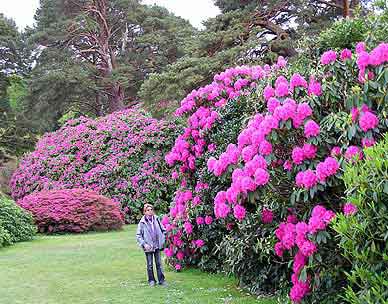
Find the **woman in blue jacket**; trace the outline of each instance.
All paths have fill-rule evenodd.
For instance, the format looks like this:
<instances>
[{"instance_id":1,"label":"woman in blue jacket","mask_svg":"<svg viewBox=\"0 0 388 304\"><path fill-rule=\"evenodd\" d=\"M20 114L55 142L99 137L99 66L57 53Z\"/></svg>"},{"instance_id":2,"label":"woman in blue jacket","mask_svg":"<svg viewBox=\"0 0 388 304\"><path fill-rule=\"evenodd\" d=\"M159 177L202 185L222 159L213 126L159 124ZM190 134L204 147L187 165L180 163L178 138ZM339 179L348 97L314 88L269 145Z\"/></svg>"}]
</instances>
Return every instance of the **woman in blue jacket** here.
<instances>
[{"instance_id":1,"label":"woman in blue jacket","mask_svg":"<svg viewBox=\"0 0 388 304\"><path fill-rule=\"evenodd\" d=\"M154 286L156 282L153 269L153 260L155 259L156 268L158 281L159 285L166 285L165 278L161 262L161 251L163 248L165 240L165 236L166 230L160 222L159 218L154 214L154 210L152 204L145 204L143 208L143 213L144 215L140 221L137 228L136 238L139 245L144 251L146 256L147 270L148 281L150 286Z\"/></svg>"}]
</instances>

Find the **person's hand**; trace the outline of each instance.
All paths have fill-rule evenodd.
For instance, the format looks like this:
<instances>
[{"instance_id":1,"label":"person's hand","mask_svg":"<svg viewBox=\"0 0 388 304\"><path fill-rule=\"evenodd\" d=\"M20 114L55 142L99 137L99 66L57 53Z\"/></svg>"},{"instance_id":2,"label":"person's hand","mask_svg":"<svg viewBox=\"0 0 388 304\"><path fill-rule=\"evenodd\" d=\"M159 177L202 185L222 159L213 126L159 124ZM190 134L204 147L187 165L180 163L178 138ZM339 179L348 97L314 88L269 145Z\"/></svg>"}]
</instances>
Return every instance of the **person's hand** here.
<instances>
[{"instance_id":1,"label":"person's hand","mask_svg":"<svg viewBox=\"0 0 388 304\"><path fill-rule=\"evenodd\" d=\"M150 251L152 248L149 244L145 244L144 247L144 248L146 251Z\"/></svg>"}]
</instances>

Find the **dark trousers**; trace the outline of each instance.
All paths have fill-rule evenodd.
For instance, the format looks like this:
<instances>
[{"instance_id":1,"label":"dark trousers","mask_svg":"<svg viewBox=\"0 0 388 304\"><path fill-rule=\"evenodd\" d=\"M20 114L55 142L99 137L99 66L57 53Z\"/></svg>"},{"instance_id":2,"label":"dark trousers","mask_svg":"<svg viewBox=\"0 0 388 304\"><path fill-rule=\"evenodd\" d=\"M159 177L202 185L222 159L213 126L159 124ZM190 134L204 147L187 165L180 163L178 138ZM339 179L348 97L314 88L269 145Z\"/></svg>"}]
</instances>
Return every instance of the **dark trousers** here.
<instances>
[{"instance_id":1,"label":"dark trousers","mask_svg":"<svg viewBox=\"0 0 388 304\"><path fill-rule=\"evenodd\" d=\"M146 256L147 268L148 282L155 281L154 273L153 268L153 259L155 259L156 268L157 272L157 275L159 283L163 283L165 279L161 263L161 259L160 250L156 248L155 252L146 252L145 254Z\"/></svg>"}]
</instances>

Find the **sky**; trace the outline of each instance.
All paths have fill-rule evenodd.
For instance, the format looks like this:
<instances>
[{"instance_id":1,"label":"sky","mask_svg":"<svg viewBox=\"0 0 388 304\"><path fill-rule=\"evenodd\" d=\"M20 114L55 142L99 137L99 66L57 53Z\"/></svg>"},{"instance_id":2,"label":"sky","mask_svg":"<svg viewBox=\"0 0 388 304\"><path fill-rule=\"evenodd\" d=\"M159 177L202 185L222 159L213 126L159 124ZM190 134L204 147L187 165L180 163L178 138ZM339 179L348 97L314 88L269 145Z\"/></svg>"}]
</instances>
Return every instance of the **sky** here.
<instances>
[{"instance_id":1,"label":"sky","mask_svg":"<svg viewBox=\"0 0 388 304\"><path fill-rule=\"evenodd\" d=\"M202 21L219 14L219 9L215 7L212 0L143 0L143 4L155 4L166 7L170 11L174 13L174 14L190 21L192 25L198 28L202 28L201 23ZM39 5L39 0L0 0L0 13L3 13L6 17L14 19L19 29L21 30L26 26L32 26L34 21L33 17L35 12Z\"/></svg>"}]
</instances>

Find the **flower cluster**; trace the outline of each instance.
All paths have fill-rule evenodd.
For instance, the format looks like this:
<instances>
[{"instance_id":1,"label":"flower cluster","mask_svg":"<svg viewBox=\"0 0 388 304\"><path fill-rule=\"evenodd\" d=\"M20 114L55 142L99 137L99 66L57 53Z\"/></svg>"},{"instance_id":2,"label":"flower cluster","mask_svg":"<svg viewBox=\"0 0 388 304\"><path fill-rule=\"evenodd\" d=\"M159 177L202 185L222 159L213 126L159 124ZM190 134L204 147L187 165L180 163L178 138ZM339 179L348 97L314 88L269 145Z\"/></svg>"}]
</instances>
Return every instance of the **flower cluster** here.
<instances>
[{"instance_id":1,"label":"flower cluster","mask_svg":"<svg viewBox=\"0 0 388 304\"><path fill-rule=\"evenodd\" d=\"M298 172L295 179L296 181L296 185L308 189L315 186L318 181L324 183L328 177L335 175L340 167L339 163L335 158L331 157L327 157L324 161L317 164L315 172L310 169L303 171Z\"/></svg>"},{"instance_id":2,"label":"flower cluster","mask_svg":"<svg viewBox=\"0 0 388 304\"><path fill-rule=\"evenodd\" d=\"M225 218L229 213L233 205L233 213L236 219L240 220L245 217L245 209L241 205L248 192L253 192L259 187L265 186L270 181L270 174L268 170L269 164L265 158L273 153L273 147L269 140L271 132L280 129L281 123L292 121L292 125L297 129L304 124L305 132L308 137L319 135L319 126L311 119L304 123L313 113L311 107L305 102L299 103L287 96L297 87L307 89L307 83L301 75L297 74L292 76L293 82L292 90L287 79L283 76L278 77L275 82L275 88L268 85L265 87L263 93L264 99L268 100L267 104L269 112L265 115L259 114L255 115L249 122L247 126L239 135L237 141L237 145L233 144L229 144L225 152L221 154L218 160L214 158L209 158L208 163L208 170L216 176L220 176L227 170L230 165L236 165L242 163L243 167L237 167L232 174L232 182L229 188L225 191L220 191L216 196L214 200L214 210L217 218ZM293 162L297 164L302 163L304 159L309 159L314 158L317 150L315 146L307 143L305 143L302 148L294 148L292 155Z\"/></svg>"},{"instance_id":3,"label":"flower cluster","mask_svg":"<svg viewBox=\"0 0 388 304\"><path fill-rule=\"evenodd\" d=\"M275 231L275 233L279 241L274 248L276 255L282 257L285 250L292 250L295 246L298 250L294 258L292 280L293 286L290 292L290 297L292 301L297 303L301 301L306 294L310 291L309 283L309 279L303 281L298 279L302 270L307 264L308 257L312 256L317 250L316 244L309 239L319 231L325 230L327 226L335 216L335 212L326 209L322 206L318 205L313 208L311 216L308 223L304 222L299 222L295 224L290 222L282 222Z\"/></svg>"},{"instance_id":4,"label":"flower cluster","mask_svg":"<svg viewBox=\"0 0 388 304\"><path fill-rule=\"evenodd\" d=\"M172 185L169 178L171 173L163 161L163 152L170 148L175 126L170 123L153 119L148 117L137 110L124 110L95 120L83 117L69 121L56 132L46 134L37 144L34 151L23 158L11 181L12 195L15 200L19 200L30 193L42 190L80 188L90 189L121 203L123 207L127 206L129 220L135 220L140 211L140 206L146 201L148 196L152 199L152 203L158 205L168 194Z\"/></svg>"},{"instance_id":5,"label":"flower cluster","mask_svg":"<svg viewBox=\"0 0 388 304\"><path fill-rule=\"evenodd\" d=\"M189 114L187 127L177 139L174 147L166 157L167 164L177 166L174 176L180 183L167 223L169 246L166 252L173 264L181 268L185 261L192 262L197 258L197 239L206 241L206 225L222 226L235 232L245 223L236 225L261 203L260 198L266 191L285 184L293 189L282 193L293 193L289 198L293 209L286 222L280 224L276 234L280 240L274 248L277 255L282 256L285 250L298 249L293 259L294 267L290 297L295 302L301 301L310 290L310 286L316 276L301 279L300 275L307 262L318 250L314 237L319 232L324 230L335 214L321 206L311 207L317 201L328 201L325 191L341 185L339 180L341 163L362 156L362 150L359 146L369 146L374 144L373 133L378 137L379 121L372 101L365 101L370 107L362 106L351 111L353 122L338 139L338 127L335 123L336 130L330 130L328 113L334 110L333 104L327 101L327 91L322 98L323 88L335 80L337 56L341 61L341 67L354 68L351 50L344 49L339 56L333 51L328 52L322 57L320 69L330 71L305 78L299 74L289 75L282 58L274 67L238 67L216 75L212 84L194 91L185 98L177 111L178 115ZM224 119L222 106L232 110L233 101L247 100L246 94L259 101L255 106L260 112L250 113L249 120L244 120L232 142L211 142L213 125L223 129L217 120ZM273 207L260 206L262 224L274 223ZM204 194L194 185L202 183L201 178L221 181ZM312 211L309 223L298 222L298 218L304 217ZM346 205L344 212L351 215L355 209ZM301 189L291 187L294 180ZM350 110L345 102L341 107ZM213 214L209 212L211 202ZM322 88L321 81L327 83ZM338 146L330 146L334 141ZM211 222L205 221L210 216ZM299 204L303 199L305 204Z\"/></svg>"}]
</instances>

